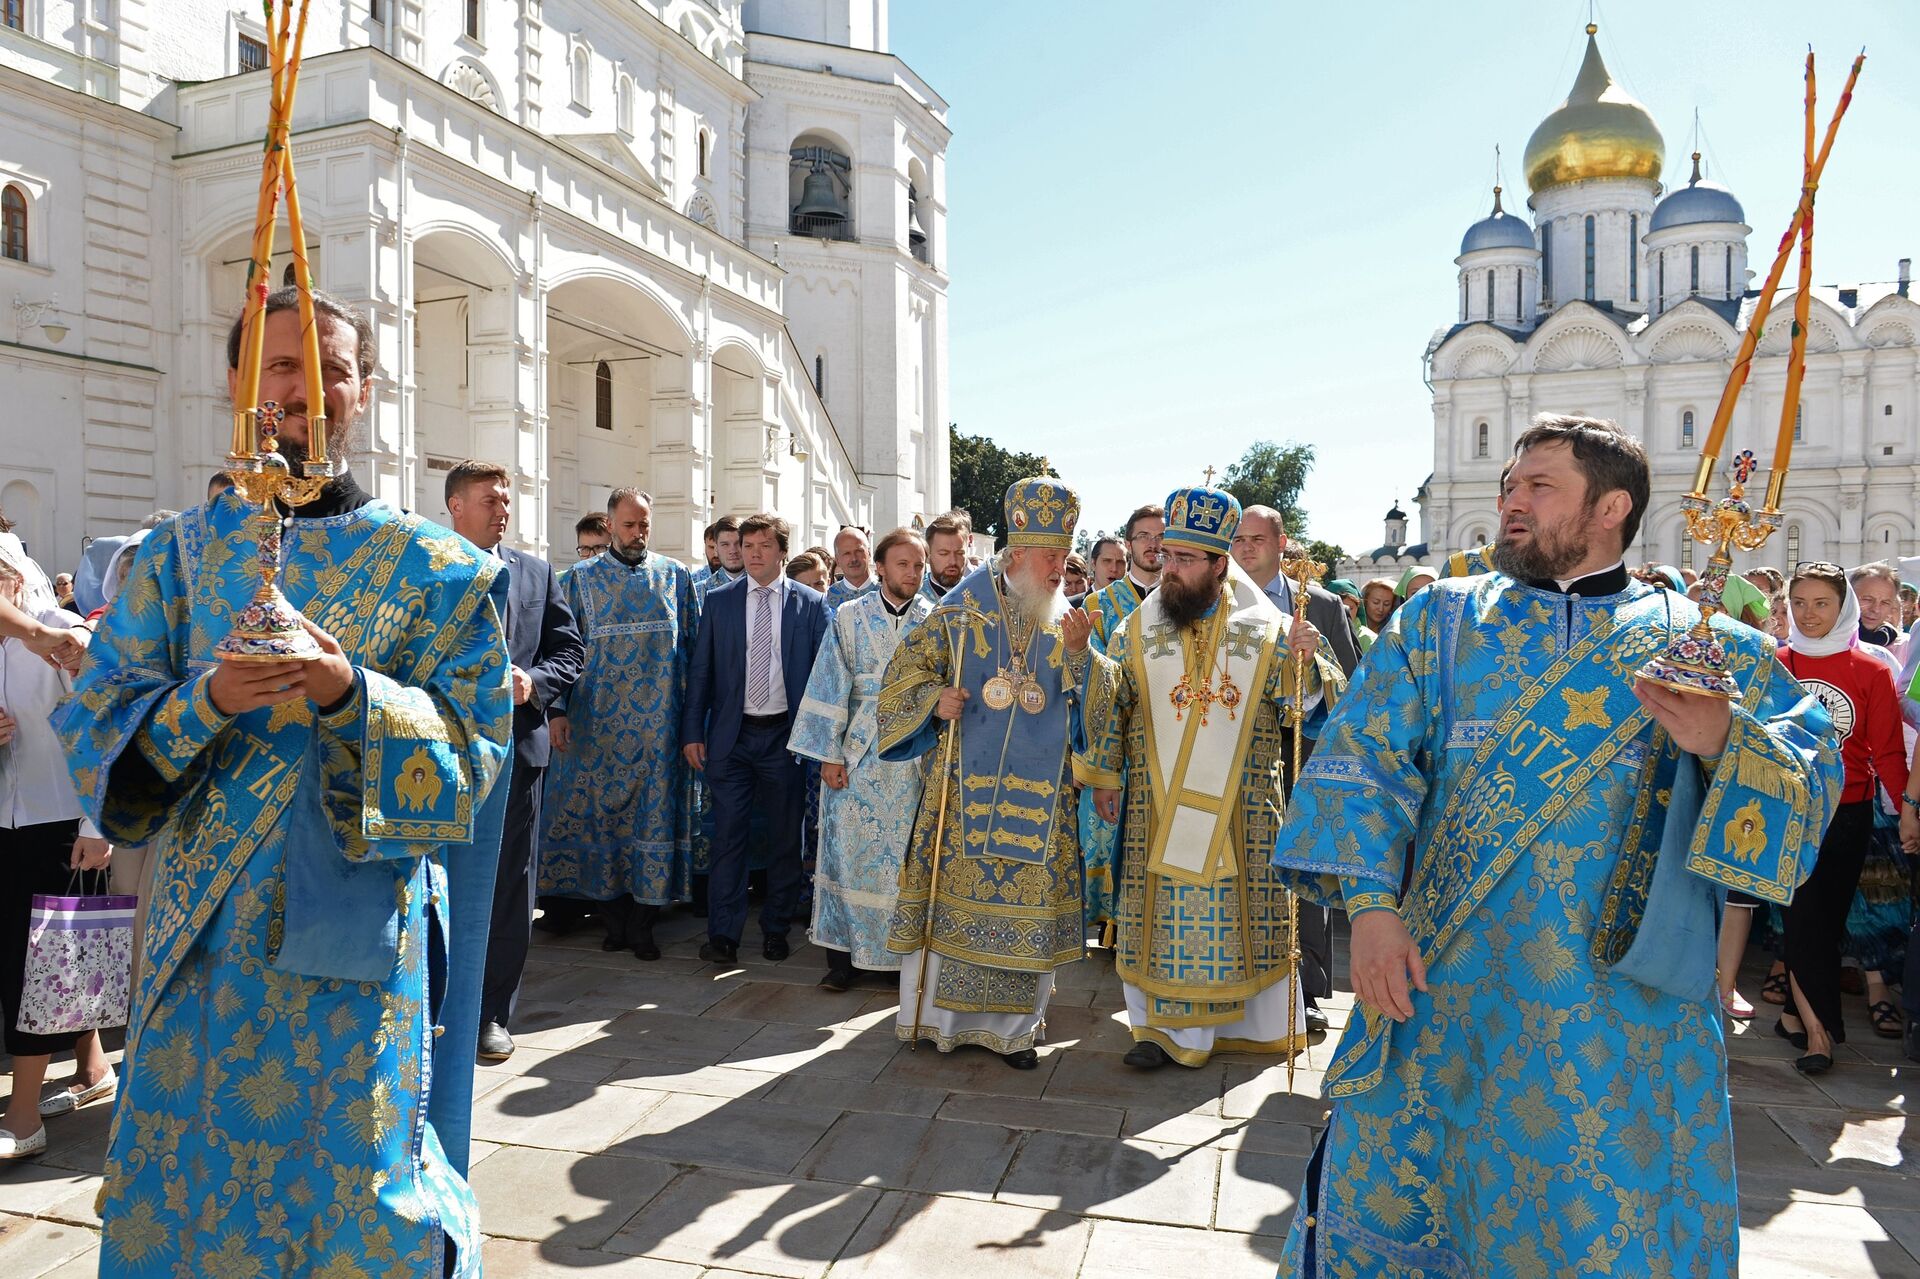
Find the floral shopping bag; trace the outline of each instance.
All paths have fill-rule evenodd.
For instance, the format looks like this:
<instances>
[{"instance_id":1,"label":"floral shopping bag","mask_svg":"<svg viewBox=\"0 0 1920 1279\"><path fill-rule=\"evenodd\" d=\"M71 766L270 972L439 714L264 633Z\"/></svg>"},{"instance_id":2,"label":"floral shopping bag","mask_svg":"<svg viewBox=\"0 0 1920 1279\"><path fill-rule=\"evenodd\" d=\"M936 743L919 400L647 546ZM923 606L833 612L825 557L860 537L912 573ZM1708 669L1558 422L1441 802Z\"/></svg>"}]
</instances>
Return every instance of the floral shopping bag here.
<instances>
[{"instance_id":1,"label":"floral shopping bag","mask_svg":"<svg viewBox=\"0 0 1920 1279\"><path fill-rule=\"evenodd\" d=\"M134 918L138 898L131 895L33 895L23 988L16 1028L26 1033L54 1035L122 1025L127 1021Z\"/></svg>"}]
</instances>

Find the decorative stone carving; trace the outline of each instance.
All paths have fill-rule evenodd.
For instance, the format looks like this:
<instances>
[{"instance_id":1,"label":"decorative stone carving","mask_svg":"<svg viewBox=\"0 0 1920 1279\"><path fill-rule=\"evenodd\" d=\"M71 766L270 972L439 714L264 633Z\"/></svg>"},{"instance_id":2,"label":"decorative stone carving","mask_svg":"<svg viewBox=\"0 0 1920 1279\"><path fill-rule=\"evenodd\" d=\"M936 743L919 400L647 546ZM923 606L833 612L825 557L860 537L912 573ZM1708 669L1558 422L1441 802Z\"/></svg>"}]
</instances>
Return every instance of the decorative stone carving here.
<instances>
[{"instance_id":1,"label":"decorative stone carving","mask_svg":"<svg viewBox=\"0 0 1920 1279\"><path fill-rule=\"evenodd\" d=\"M490 110L498 112L500 108L496 89L487 73L469 58L459 58L449 66L442 79L444 84Z\"/></svg>"},{"instance_id":2,"label":"decorative stone carving","mask_svg":"<svg viewBox=\"0 0 1920 1279\"><path fill-rule=\"evenodd\" d=\"M1618 345L1605 333L1595 328L1574 326L1555 334L1540 350L1535 360L1535 367L1542 371L1563 371L1619 367L1623 363Z\"/></svg>"},{"instance_id":3,"label":"decorative stone carving","mask_svg":"<svg viewBox=\"0 0 1920 1279\"><path fill-rule=\"evenodd\" d=\"M1727 346L1720 335L1704 325L1687 324L1671 328L1656 341L1651 352L1653 360L1660 363L1676 363L1726 359L1729 353Z\"/></svg>"}]
</instances>

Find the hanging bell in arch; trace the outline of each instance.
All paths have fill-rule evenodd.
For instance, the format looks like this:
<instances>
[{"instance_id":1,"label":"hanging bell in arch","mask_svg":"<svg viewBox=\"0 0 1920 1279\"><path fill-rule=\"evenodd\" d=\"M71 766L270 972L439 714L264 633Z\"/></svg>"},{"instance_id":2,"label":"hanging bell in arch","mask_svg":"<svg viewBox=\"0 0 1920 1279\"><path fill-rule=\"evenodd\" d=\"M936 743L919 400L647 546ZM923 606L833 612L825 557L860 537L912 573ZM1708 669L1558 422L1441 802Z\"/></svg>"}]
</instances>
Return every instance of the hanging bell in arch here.
<instances>
[{"instance_id":1,"label":"hanging bell in arch","mask_svg":"<svg viewBox=\"0 0 1920 1279\"><path fill-rule=\"evenodd\" d=\"M924 247L928 237L920 218L918 196L910 187L908 205L908 238L910 246L916 250Z\"/></svg>"},{"instance_id":2,"label":"hanging bell in arch","mask_svg":"<svg viewBox=\"0 0 1920 1279\"><path fill-rule=\"evenodd\" d=\"M800 197L792 212L795 218L820 218L845 219L846 213L833 176L825 165L816 163L806 176Z\"/></svg>"}]
</instances>

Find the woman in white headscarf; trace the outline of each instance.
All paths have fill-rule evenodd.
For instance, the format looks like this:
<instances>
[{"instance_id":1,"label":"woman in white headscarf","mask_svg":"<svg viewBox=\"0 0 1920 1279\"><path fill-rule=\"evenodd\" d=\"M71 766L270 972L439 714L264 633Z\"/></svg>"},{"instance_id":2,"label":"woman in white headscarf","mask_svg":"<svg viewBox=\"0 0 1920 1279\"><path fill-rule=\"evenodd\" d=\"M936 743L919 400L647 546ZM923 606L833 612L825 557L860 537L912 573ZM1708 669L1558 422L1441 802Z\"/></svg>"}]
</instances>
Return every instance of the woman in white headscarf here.
<instances>
[{"instance_id":1,"label":"woman in white headscarf","mask_svg":"<svg viewBox=\"0 0 1920 1279\"><path fill-rule=\"evenodd\" d=\"M53 1052L76 1050L78 1096L92 1101L113 1095L113 1073L93 1034L82 1044L77 1035L36 1035L16 1029L24 982L32 898L36 893L65 894L75 870L106 869L112 849L83 816L63 749L48 719L55 705L72 690L69 674L39 657L18 637L0 642L0 1020L13 1071L11 1100L0 1120L0 1162L35 1157L47 1148L40 1093ZM50 581L10 535L0 535L0 599L41 625L65 632L81 619L56 607Z\"/></svg>"},{"instance_id":2,"label":"woman in white headscarf","mask_svg":"<svg viewBox=\"0 0 1920 1279\"><path fill-rule=\"evenodd\" d=\"M1777 655L1806 691L1816 695L1828 711L1840 743L1846 778L1839 808L1821 840L1817 861L1786 911L1785 962L1793 1001L1775 1030L1806 1053L1794 1063L1805 1074L1819 1074L1831 1068L1833 1045L1846 1039L1840 1004L1839 970L1847 917L1872 835L1874 802L1880 787L1897 796L1907 794L1909 774L1898 699L1888 664L1865 651L1858 634L1859 605L1844 570L1818 561L1796 568L1789 584L1790 641Z\"/></svg>"}]
</instances>

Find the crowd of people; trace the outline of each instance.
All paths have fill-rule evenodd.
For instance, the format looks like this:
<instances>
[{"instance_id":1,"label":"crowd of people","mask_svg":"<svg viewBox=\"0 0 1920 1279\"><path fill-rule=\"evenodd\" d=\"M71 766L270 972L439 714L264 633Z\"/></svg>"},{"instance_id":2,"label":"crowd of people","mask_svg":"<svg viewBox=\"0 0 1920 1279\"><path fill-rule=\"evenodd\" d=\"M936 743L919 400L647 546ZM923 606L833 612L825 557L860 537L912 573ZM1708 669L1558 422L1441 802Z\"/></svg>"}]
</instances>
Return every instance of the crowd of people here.
<instances>
[{"instance_id":1,"label":"crowd of people","mask_svg":"<svg viewBox=\"0 0 1920 1279\"><path fill-rule=\"evenodd\" d=\"M0 1007L15 1080L0 1161L44 1152L48 1117L114 1099L102 1209L105 1255L128 1268L302 1274L335 1255L421 1273L474 1273L478 1212L465 1181L474 1064L507 1061L532 929L596 930L605 949L656 962L665 911L704 918L703 960L786 962L801 927L825 958L822 988L897 990L896 1036L1035 1067L1055 975L1095 946L1112 951L1137 1070L1200 1066L1218 1051L1292 1054L1328 1027L1334 912L1345 912L1357 1005L1324 1082L1333 1106L1286 1243L1286 1271L1481 1273L1530 1249L1542 1266L1730 1273L1736 1238L1723 1019L1754 1016L1735 980L1751 934L1780 954L1761 991L1807 1075L1828 1071L1845 1036L1843 960L1853 959L1874 1032L1915 1044L1913 998L1909 855L1920 850L1916 596L1892 564L1757 569L1727 581L1716 633L1741 697L1691 696L1634 673L1697 616L1703 586L1691 570L1625 564L1650 492L1645 452L1610 422L1544 417L1520 439L1501 485L1497 542L1364 584L1300 571L1282 512L1200 484L1140 505L1082 555L1078 496L1055 477L1019 480L993 515L1003 546L981 562L967 511L801 550L777 513L717 518L691 567L652 549L652 497L624 486L576 525L575 561L563 570L509 545L515 480L504 464L467 460L446 474L447 528L370 499L345 465L283 519L280 578L320 656L248 663L215 660L213 644L256 605L250 508L223 474L203 504L107 539L54 579L0 531ZM74 870L104 870L143 901L124 1068L114 1073L96 1035L36 1036L17 1031L32 895L64 890ZM326 418L348 464L375 350L364 315L317 294ZM278 447L300 474L310 426L293 290L267 298L262 396L285 407ZM45 1093L51 1056L72 1051L73 1079Z\"/></svg>"}]
</instances>

